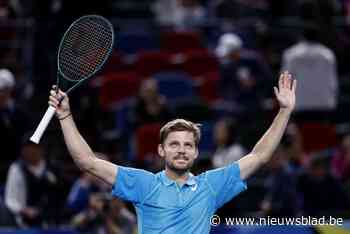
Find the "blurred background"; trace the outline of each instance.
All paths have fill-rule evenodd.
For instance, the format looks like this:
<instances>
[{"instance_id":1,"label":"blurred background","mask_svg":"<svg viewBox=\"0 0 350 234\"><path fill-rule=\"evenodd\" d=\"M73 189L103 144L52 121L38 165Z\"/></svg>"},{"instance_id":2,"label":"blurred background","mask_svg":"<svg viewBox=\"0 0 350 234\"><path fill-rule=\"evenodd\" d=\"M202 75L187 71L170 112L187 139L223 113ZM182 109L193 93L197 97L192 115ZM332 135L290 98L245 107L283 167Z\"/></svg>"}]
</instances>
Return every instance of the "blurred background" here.
<instances>
[{"instance_id":1,"label":"blurred background","mask_svg":"<svg viewBox=\"0 0 350 234\"><path fill-rule=\"evenodd\" d=\"M296 109L281 143L270 162L248 181L248 190L227 204L217 212L222 217L271 217L330 216L350 219L350 108L350 68L349 64L350 32L350 0L303 0L289 1L267 0L75 0L0 0L0 140L1 144L0 169L0 233L65 233L69 234L86 233L127 234L136 232L136 217L132 205L110 197L108 187L90 176L80 172L68 155L57 120L52 121L39 146L27 142L47 107L49 89L56 79L57 65L57 49L63 33L76 18L86 14L101 14L113 23L116 35L114 51L108 63L100 74L77 90L70 97L74 118L82 134L98 155L119 165L136 167L158 172L164 166L157 155L158 133L162 124L174 118L185 118L202 124L203 135L200 146L200 155L192 171L197 174L209 169L224 166L244 156L254 145L269 126L278 110L278 103L274 100L273 88L281 71L288 70L298 81ZM275 227L276 234L282 230L291 233L347 233L345 224L342 229L318 227ZM270 228L247 229L242 227L223 227L214 228L213 233L272 233Z\"/></svg>"}]
</instances>

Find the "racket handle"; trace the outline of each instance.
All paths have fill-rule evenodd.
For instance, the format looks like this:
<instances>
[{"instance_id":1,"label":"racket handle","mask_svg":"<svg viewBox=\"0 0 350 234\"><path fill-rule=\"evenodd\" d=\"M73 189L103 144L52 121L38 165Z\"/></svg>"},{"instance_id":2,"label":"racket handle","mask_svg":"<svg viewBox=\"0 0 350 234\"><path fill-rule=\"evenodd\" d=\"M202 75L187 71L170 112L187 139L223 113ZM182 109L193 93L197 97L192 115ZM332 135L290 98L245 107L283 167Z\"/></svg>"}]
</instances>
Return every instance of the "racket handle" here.
<instances>
[{"instance_id":1,"label":"racket handle","mask_svg":"<svg viewBox=\"0 0 350 234\"><path fill-rule=\"evenodd\" d=\"M54 115L56 110L56 108L49 106L47 110L39 124L34 133L30 139L33 142L37 144L39 143L42 136L48 125L50 121Z\"/></svg>"}]
</instances>

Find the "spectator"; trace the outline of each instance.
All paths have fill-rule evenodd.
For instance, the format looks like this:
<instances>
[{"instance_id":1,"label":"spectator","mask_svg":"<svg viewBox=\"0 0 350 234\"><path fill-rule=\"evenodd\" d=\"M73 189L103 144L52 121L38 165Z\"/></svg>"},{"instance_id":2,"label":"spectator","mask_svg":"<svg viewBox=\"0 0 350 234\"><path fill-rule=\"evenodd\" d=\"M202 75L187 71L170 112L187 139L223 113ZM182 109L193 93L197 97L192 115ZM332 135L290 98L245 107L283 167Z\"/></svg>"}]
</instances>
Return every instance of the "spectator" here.
<instances>
[{"instance_id":1,"label":"spectator","mask_svg":"<svg viewBox=\"0 0 350 234\"><path fill-rule=\"evenodd\" d=\"M265 187L267 191L263 201L262 200L261 206L262 212L264 216L285 217L292 217L297 215L300 210L300 198L298 197L296 183L296 176L294 172L289 168L287 155L284 147L280 146L276 151L272 159L269 164L269 174L266 179Z\"/></svg>"},{"instance_id":2,"label":"spectator","mask_svg":"<svg viewBox=\"0 0 350 234\"><path fill-rule=\"evenodd\" d=\"M105 207L105 194L95 193L90 195L89 198L88 207L84 210L79 213L75 216L73 218L70 224L80 232L87 233L85 232L92 233L103 233L104 227L104 223L105 215L104 211Z\"/></svg>"},{"instance_id":3,"label":"spectator","mask_svg":"<svg viewBox=\"0 0 350 234\"><path fill-rule=\"evenodd\" d=\"M135 215L130 212L125 206L125 204L120 200L114 197L111 201L105 194L101 193L92 193L89 199L88 207L82 211L73 218L71 223L75 228L81 232L86 233L97 233L120 234L129 234L133 233L136 229L136 219Z\"/></svg>"},{"instance_id":4,"label":"spectator","mask_svg":"<svg viewBox=\"0 0 350 234\"><path fill-rule=\"evenodd\" d=\"M159 94L158 85L156 80L152 79L147 79L142 82L140 89L139 94L136 100L135 104L133 108L133 117L134 123L132 124L136 127L140 126L146 123L152 123L163 122L167 121L170 117L170 113L167 107L165 97Z\"/></svg>"},{"instance_id":5,"label":"spectator","mask_svg":"<svg viewBox=\"0 0 350 234\"><path fill-rule=\"evenodd\" d=\"M233 162L238 160L242 157L247 153L246 149L237 141L237 125L234 119L225 118L218 121L215 126L214 133L214 140L217 146L216 152L214 154L212 158L212 163L215 168L226 166Z\"/></svg>"},{"instance_id":6,"label":"spectator","mask_svg":"<svg viewBox=\"0 0 350 234\"><path fill-rule=\"evenodd\" d=\"M161 25L166 26L171 26L177 29L182 30L186 30L198 28L198 27L203 25L205 18L206 14L205 9L198 0L158 0L154 6L154 10L158 21Z\"/></svg>"},{"instance_id":7,"label":"spectator","mask_svg":"<svg viewBox=\"0 0 350 234\"><path fill-rule=\"evenodd\" d=\"M304 167L309 163L310 157L304 152L301 133L297 125L293 122L291 122L287 127L285 134L282 139L281 144L283 145L285 152L287 156L289 167L292 170L296 173L298 173L303 170Z\"/></svg>"},{"instance_id":8,"label":"spectator","mask_svg":"<svg viewBox=\"0 0 350 234\"><path fill-rule=\"evenodd\" d=\"M27 113L20 108L17 104L14 98L15 78L12 72L7 69L0 69L0 130L1 134L0 136L0 140L2 147L2 153L0 171L0 183L4 183L6 176L6 172L13 158L20 154L19 150L21 143L21 138L28 129L29 131L30 124L30 120Z\"/></svg>"},{"instance_id":9,"label":"spectator","mask_svg":"<svg viewBox=\"0 0 350 234\"><path fill-rule=\"evenodd\" d=\"M350 177L350 134L347 134L343 136L340 147L336 149L335 153L332 158L332 171L334 175L338 178L343 181L349 181Z\"/></svg>"},{"instance_id":10,"label":"spectator","mask_svg":"<svg viewBox=\"0 0 350 234\"><path fill-rule=\"evenodd\" d=\"M106 227L107 233L112 234L128 234L135 233L137 229L136 224L136 219L135 215L128 210L125 206L125 205L121 200L117 198L113 198L110 203L107 210L106 221Z\"/></svg>"},{"instance_id":11,"label":"spectator","mask_svg":"<svg viewBox=\"0 0 350 234\"><path fill-rule=\"evenodd\" d=\"M304 28L303 38L293 46L283 52L282 70L287 70L292 73L299 83L297 90L298 99L296 105L296 111L312 111L331 112L336 109L338 92L338 83L336 57L330 49L319 43L318 39L319 31L317 27L308 23Z\"/></svg>"},{"instance_id":12,"label":"spectator","mask_svg":"<svg viewBox=\"0 0 350 234\"><path fill-rule=\"evenodd\" d=\"M303 214L313 216L332 215L336 215L343 211L349 209L349 198L347 193L346 193L339 180L332 176L332 175L329 171L327 160L324 156L317 155L311 160L310 165L307 169L305 173L301 174L298 178L298 190L301 194L303 201Z\"/></svg>"},{"instance_id":13,"label":"spectator","mask_svg":"<svg viewBox=\"0 0 350 234\"><path fill-rule=\"evenodd\" d=\"M251 51L243 50L243 43L241 39L238 35L231 33L226 33L220 37L218 45L215 52L221 61L220 70L221 81L220 82L220 90L225 101L232 102L234 106L236 106L238 111L243 112L250 111L254 112L260 109L263 103L263 98L265 95L264 87L270 83L271 79L271 73L258 54Z\"/></svg>"},{"instance_id":14,"label":"spectator","mask_svg":"<svg viewBox=\"0 0 350 234\"><path fill-rule=\"evenodd\" d=\"M56 214L57 209L59 205L57 194L57 180L55 174L48 164L44 157L44 148L40 145L25 141L21 149L20 159L16 160L10 167L6 183L5 192L5 203L7 207L15 217L17 222L17 225L21 227L39 227L50 222L54 222L53 218Z\"/></svg>"},{"instance_id":15,"label":"spectator","mask_svg":"<svg viewBox=\"0 0 350 234\"><path fill-rule=\"evenodd\" d=\"M158 0L154 3L153 7L153 11L154 11L157 22L162 26L171 26L175 25L176 20L176 13L178 10L179 6L179 2L176 0Z\"/></svg>"},{"instance_id":16,"label":"spectator","mask_svg":"<svg viewBox=\"0 0 350 234\"><path fill-rule=\"evenodd\" d=\"M84 210L88 207L89 199L90 195L94 193L105 192L107 191L107 188L104 186L105 184L99 180L97 178L86 173L83 173L82 176L75 181L71 189L68 197L66 207L67 205L68 209L73 213L71 214L76 214Z\"/></svg>"},{"instance_id":17,"label":"spectator","mask_svg":"<svg viewBox=\"0 0 350 234\"><path fill-rule=\"evenodd\" d=\"M176 15L176 21L175 26L179 29L184 29L186 30L198 28L198 27L203 25L205 21L206 11L205 13L205 8L200 4L199 0L178 0L179 4L179 8Z\"/></svg>"},{"instance_id":18,"label":"spectator","mask_svg":"<svg viewBox=\"0 0 350 234\"><path fill-rule=\"evenodd\" d=\"M0 0L0 18L1 20L5 20L10 19L14 17L14 12L13 8L12 8L9 0Z\"/></svg>"}]
</instances>

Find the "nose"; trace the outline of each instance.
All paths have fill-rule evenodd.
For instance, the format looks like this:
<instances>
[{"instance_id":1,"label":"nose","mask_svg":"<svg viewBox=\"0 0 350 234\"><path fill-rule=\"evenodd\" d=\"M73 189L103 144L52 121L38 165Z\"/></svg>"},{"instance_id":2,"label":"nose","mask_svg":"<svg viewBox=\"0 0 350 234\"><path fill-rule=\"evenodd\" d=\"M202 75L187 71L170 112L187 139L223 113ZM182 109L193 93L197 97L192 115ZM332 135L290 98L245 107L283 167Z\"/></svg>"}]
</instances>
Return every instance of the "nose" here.
<instances>
[{"instance_id":1,"label":"nose","mask_svg":"<svg viewBox=\"0 0 350 234\"><path fill-rule=\"evenodd\" d=\"M184 154L185 152L185 147L182 145L181 144L178 148L178 153Z\"/></svg>"}]
</instances>

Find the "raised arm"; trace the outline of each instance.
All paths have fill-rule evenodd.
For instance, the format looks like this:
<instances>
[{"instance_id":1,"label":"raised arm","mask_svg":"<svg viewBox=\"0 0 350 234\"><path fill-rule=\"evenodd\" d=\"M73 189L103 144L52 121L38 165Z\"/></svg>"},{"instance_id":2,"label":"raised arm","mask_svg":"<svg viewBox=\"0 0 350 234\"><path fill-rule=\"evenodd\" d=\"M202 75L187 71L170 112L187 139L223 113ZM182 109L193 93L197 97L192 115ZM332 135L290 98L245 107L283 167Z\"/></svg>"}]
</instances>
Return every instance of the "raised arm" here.
<instances>
[{"instance_id":1,"label":"raised arm","mask_svg":"<svg viewBox=\"0 0 350 234\"><path fill-rule=\"evenodd\" d=\"M60 91L56 94L55 90L51 90L50 95L49 101L49 105L50 105L56 108L56 116L58 117L63 133L65 142L70 153L73 159L76 164L80 169L93 175L103 180L110 185L111 185L115 182L118 166L107 161L97 158L94 153L79 132L76 126L70 111L69 100L68 96L64 92ZM64 97L60 105L58 100L62 97Z\"/></svg>"},{"instance_id":2,"label":"raised arm","mask_svg":"<svg viewBox=\"0 0 350 234\"><path fill-rule=\"evenodd\" d=\"M274 87L275 94L280 106L280 110L270 127L258 142L250 153L242 158L238 162L241 173L241 178L246 179L264 164L269 161L274 151L280 142L286 128L288 121L293 110L295 105L295 100L296 80L293 80L288 72L283 72L280 76L278 84L278 88Z\"/></svg>"}]
</instances>

